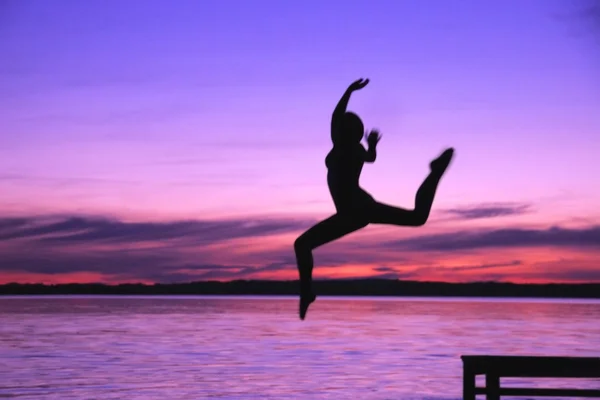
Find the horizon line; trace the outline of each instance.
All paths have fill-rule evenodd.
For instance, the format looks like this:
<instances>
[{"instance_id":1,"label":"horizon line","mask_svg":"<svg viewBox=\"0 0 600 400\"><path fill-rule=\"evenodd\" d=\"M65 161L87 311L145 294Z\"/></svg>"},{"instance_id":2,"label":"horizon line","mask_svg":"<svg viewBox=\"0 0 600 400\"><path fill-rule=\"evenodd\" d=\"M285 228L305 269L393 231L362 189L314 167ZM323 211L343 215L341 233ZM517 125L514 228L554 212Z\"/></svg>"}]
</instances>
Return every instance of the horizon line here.
<instances>
[{"instance_id":1,"label":"horizon line","mask_svg":"<svg viewBox=\"0 0 600 400\"><path fill-rule=\"evenodd\" d=\"M1 283L0 287L7 286L25 286L29 285L42 286L57 286L80 285L110 286L111 287L132 285L141 286L170 286L200 284L226 284L246 282L257 283L286 283L290 284L299 282L298 279L287 280L265 279L236 279L234 280L205 280L167 283L161 282L148 283L144 282L128 282L116 283L94 282L45 283L39 282L31 282L25 283L17 282ZM537 282L523 282L519 283L510 281L501 281L489 280L462 282L434 281L409 280L378 278L340 278L332 279L324 278L313 280L316 282L357 282L361 281L378 282L388 282L418 284L434 284L457 285L495 284L502 285L535 286L559 285L566 286L600 285L600 281L596 282L547 282L543 283Z\"/></svg>"}]
</instances>

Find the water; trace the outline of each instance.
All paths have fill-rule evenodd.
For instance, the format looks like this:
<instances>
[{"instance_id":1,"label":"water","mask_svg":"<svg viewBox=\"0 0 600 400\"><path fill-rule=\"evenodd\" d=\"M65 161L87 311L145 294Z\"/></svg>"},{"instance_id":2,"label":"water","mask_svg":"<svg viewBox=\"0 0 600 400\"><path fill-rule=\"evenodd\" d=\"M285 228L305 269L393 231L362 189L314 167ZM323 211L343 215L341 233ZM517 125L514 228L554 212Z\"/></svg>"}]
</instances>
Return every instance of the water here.
<instances>
[{"instance_id":1,"label":"water","mask_svg":"<svg viewBox=\"0 0 600 400\"><path fill-rule=\"evenodd\" d=\"M460 355L467 354L600 356L600 301L447 299L349 298L319 298L311 308L305 322L297 320L296 298L266 297L159 297L85 296L33 297L0 297L0 398L37 399L319 399L460 399L462 394L462 366ZM531 386L549 385L545 381L503 380L502 384L527 383ZM581 380L575 386L583 388L600 388L599 381ZM573 386L573 382L553 382L554 386Z\"/></svg>"}]
</instances>

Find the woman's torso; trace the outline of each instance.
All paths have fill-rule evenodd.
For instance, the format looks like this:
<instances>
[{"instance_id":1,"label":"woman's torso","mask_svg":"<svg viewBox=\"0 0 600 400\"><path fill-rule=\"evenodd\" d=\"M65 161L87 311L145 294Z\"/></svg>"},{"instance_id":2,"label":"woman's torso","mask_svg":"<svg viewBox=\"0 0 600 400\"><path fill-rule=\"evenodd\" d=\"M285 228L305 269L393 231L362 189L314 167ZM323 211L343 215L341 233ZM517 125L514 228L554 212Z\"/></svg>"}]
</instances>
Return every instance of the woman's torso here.
<instances>
[{"instance_id":1,"label":"woman's torso","mask_svg":"<svg viewBox=\"0 0 600 400\"><path fill-rule=\"evenodd\" d=\"M354 205L367 201L372 200L371 196L362 189L359 185L359 179L365 160L366 149L359 143L343 146L334 146L326 158L326 165L328 169L328 173L327 177L329 189L335 204L338 209Z\"/></svg>"}]
</instances>

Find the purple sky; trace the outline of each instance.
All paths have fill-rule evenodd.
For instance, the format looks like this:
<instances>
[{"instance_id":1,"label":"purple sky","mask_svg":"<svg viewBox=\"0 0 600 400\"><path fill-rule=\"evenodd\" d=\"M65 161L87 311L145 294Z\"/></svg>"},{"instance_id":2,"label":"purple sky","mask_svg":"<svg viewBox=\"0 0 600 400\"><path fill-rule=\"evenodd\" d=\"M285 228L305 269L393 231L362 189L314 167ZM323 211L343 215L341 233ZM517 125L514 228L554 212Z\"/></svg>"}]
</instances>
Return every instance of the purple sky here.
<instances>
[{"instance_id":1,"label":"purple sky","mask_svg":"<svg viewBox=\"0 0 600 400\"><path fill-rule=\"evenodd\" d=\"M116 0L0 0L0 218L23 217L32 225L49 215L115 218L122 223L265 218L315 220L334 212L326 187L324 159L330 147L328 127L332 109L348 84L359 77L370 77L371 84L352 98L349 108L362 116L367 127L378 127L383 135L376 164L365 166L361 184L381 201L411 208L415 191L427 172L428 162L447 146L456 147L456 159L440 187L430 227L419 234L432 234L455 229L551 228L595 229L599 220L600 187L597 183L600 127L600 50L590 22L580 17L583 2L563 0L281 1L204 0L200 1ZM17 277L32 273L57 275L61 270L25 269L30 251L66 265L65 253L79 254L71 273L97 273L100 279L119 278L102 267L126 250L114 244L96 251L101 261L93 272L85 266L91 243L48 246L36 236L15 238L12 230L0 243L0 270ZM198 255L201 264L215 266L231 264L260 268L270 253L245 253L224 260L192 245L168 247L160 236L158 250L144 255L151 259L163 255L171 261L152 267L155 272L168 267L197 277L172 260ZM571 248L558 250L552 241L551 261L569 272ZM386 231L387 240L415 235L415 231L372 227L360 238ZM287 227L278 242L285 248L308 224ZM589 263L599 259L597 236L579 257ZM399 255L361 262L386 269ZM468 210L481 210L486 217L469 218ZM346 259L333 264L353 272ZM461 216L461 222L445 222L448 215ZM122 258L123 268L148 259L132 262ZM423 268L422 261L412 261L411 268ZM224 237L219 245L236 247ZM252 268L236 272L251 277ZM155 279L132 273L128 278ZM263 236L246 236L260 244ZM294 265L281 261L293 273Z\"/></svg>"}]
</instances>

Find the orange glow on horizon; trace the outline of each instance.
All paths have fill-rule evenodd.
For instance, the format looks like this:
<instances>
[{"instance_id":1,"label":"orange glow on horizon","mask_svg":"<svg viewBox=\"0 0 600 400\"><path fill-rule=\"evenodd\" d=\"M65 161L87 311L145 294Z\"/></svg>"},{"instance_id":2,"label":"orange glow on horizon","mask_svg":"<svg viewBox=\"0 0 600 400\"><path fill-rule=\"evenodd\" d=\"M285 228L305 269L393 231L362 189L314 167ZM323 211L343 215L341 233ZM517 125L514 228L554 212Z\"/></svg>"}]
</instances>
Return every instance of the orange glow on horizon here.
<instances>
[{"instance_id":1,"label":"orange glow on horizon","mask_svg":"<svg viewBox=\"0 0 600 400\"><path fill-rule=\"evenodd\" d=\"M25 284L44 284L49 285L66 284L70 284L74 283L79 284L98 283L109 284L134 283L153 284L154 282L148 280L138 279L117 279L108 275L92 272L84 272L86 271L68 273L56 274L28 273L16 271L8 271L1 274L0 279L0 284L18 283Z\"/></svg>"},{"instance_id":2,"label":"orange glow on horizon","mask_svg":"<svg viewBox=\"0 0 600 400\"><path fill-rule=\"evenodd\" d=\"M600 252L591 248L581 249L565 247L527 247L485 248L450 251L413 251L386 245L390 234L381 235L375 230L347 237L339 241L319 248L315 252L314 279L382 278L421 281L460 282L492 281L522 283L600 282L600 275L596 273ZM165 272L165 277L172 273L184 282L203 280L228 281L241 279L298 280L293 251L293 242L299 232L272 235L224 240L220 242L200 245L186 239L118 243L110 242L91 242L60 247L54 246L37 249L37 255L49 259L55 256L76 259L82 255L93 256L96 261L105 256L120 260L121 255L140 255L147 257L150 276ZM0 283L104 283L111 284L140 282L151 284L156 282L143 276L144 270L137 269L139 276L126 274L128 262L123 258L123 273L107 274L99 270L49 274L10 270L0 274ZM23 242L21 252L29 252L27 243ZM264 266L274 266L270 269L261 270ZM11 248L4 244L5 252Z\"/></svg>"}]
</instances>

